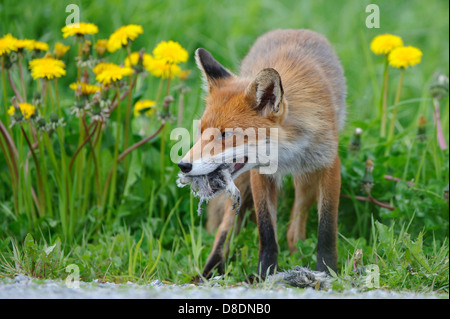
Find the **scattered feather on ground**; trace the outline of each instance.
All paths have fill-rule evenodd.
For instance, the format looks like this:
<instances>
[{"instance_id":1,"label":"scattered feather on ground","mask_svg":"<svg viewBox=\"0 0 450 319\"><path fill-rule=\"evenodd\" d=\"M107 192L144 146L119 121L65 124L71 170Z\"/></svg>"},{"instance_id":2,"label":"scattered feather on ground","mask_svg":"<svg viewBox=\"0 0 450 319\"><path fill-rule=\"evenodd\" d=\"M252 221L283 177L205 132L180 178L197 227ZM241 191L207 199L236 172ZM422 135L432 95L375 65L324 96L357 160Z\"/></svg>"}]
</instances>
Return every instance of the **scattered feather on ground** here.
<instances>
[{"instance_id":1,"label":"scattered feather on ground","mask_svg":"<svg viewBox=\"0 0 450 319\"><path fill-rule=\"evenodd\" d=\"M295 266L294 269L276 273L277 274L272 275L267 278L267 281L271 283L292 286L292 287L305 288L309 287L316 288L326 288L330 286L332 278L324 272L316 271L311 270L305 267Z\"/></svg>"}]
</instances>

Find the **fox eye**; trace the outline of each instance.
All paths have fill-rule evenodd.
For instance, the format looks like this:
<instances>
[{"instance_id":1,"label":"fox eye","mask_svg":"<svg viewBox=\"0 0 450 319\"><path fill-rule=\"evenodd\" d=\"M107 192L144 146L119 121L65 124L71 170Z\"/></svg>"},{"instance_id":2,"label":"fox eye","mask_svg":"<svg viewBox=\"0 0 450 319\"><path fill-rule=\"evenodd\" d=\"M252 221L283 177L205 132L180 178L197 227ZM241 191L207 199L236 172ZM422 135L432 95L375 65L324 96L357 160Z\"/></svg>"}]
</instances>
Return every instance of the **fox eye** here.
<instances>
[{"instance_id":1,"label":"fox eye","mask_svg":"<svg viewBox=\"0 0 450 319\"><path fill-rule=\"evenodd\" d=\"M222 132L221 137L221 139L226 139L233 136L234 134L234 132L230 132L226 131L224 132Z\"/></svg>"}]
</instances>

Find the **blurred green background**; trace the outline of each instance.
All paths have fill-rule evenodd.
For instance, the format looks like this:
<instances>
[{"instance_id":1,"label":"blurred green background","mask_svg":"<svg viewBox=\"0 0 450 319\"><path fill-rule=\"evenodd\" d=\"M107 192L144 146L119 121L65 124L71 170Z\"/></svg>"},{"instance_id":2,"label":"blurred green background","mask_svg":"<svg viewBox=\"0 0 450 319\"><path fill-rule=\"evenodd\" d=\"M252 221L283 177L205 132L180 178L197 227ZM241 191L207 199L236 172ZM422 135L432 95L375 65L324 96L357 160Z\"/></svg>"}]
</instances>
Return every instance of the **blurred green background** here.
<instances>
[{"instance_id":1,"label":"blurred green background","mask_svg":"<svg viewBox=\"0 0 450 319\"><path fill-rule=\"evenodd\" d=\"M38 39L52 43L62 40L61 30L69 13L65 12L66 5L74 3L80 7L81 21L92 22L100 27L96 38L106 38L117 28L125 24L141 24L145 33L137 39L134 48L144 47L150 52L159 41L171 39L180 42L190 53L189 68L195 69L193 53L197 47L204 47L228 68L238 70L239 63L257 37L267 31L277 28L308 28L324 34L331 42L343 64L348 83L349 121L371 118L376 110L373 102L378 98L379 78L382 69L373 67L383 61L369 52L369 43L374 36L384 33L392 33L403 37L405 45L418 46L424 54L422 63L409 71L404 90L420 94L434 72L448 73L449 37L448 19L449 2L444 0L424 1L363 1L359 0L339 1L284 1L260 0L198 1L194 0L172 1L168 0L136 1L115 1L99 0L93 1L37 0L25 1L1 0L0 5L0 34L11 32L14 36ZM368 29L364 24L369 13L365 13L366 5L376 3L380 9L380 29ZM407 110L400 110L408 118L408 114L417 112L417 106L411 104ZM194 112L199 111L194 98L188 107ZM200 74L194 73L191 78L198 79ZM71 44L72 39L65 39L65 44Z\"/></svg>"}]
</instances>

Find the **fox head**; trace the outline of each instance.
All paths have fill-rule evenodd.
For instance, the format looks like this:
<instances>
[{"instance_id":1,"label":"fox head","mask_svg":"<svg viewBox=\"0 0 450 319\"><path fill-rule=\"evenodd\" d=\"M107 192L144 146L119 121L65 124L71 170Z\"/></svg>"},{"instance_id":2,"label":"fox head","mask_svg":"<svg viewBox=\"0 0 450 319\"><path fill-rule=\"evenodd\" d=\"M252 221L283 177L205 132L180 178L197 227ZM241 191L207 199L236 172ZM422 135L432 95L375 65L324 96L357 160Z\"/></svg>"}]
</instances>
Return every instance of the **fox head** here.
<instances>
[{"instance_id":1,"label":"fox head","mask_svg":"<svg viewBox=\"0 0 450 319\"><path fill-rule=\"evenodd\" d=\"M207 175L227 165L234 179L243 172L268 164L269 158L262 159L266 154L266 147L278 138L276 129L283 121L287 114L287 103L285 99L280 75L275 69L269 68L260 70L254 78L241 78L233 74L214 59L208 51L200 48L196 50L196 62L202 72L207 92L205 110L199 122L197 140L194 145L178 164L183 173L190 176Z\"/></svg>"}]
</instances>

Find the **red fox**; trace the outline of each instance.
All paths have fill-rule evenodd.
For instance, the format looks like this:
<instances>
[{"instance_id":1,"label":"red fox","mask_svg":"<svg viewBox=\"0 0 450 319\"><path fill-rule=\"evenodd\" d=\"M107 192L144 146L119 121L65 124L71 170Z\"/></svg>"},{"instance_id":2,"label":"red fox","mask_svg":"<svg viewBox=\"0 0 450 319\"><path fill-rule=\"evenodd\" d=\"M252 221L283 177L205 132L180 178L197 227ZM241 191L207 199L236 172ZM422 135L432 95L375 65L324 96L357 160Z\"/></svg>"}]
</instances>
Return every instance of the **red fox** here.
<instances>
[{"instance_id":1,"label":"red fox","mask_svg":"<svg viewBox=\"0 0 450 319\"><path fill-rule=\"evenodd\" d=\"M222 162L209 160L214 156L233 157L233 163L227 166L241 195L242 209L254 206L259 236L259 261L257 274L263 278L277 271L278 245L276 227L278 194L280 190L280 177L290 173L293 177L295 188L295 200L291 213L287 236L290 251L294 253L298 239L305 240L307 213L317 200L319 219L317 253L317 271L337 270L337 223L341 181L340 172L340 159L338 155L338 133L345 121L346 83L342 66L328 41L322 35L308 30L274 30L259 37L241 63L239 76L235 75L215 60L209 52L201 48L196 50L196 61L203 74L207 88L206 107L200 122L199 132L203 134L208 128L215 128L220 133L214 142L220 151L205 151L205 142L199 139L178 165L185 176L195 176L212 174L225 166ZM221 195L210 200L208 216L222 216L213 247L202 275L209 276L215 268L223 274L225 257L228 249L227 239L235 219L232 201ZM262 166L257 157L255 162L249 162L245 148L261 141L257 136L254 140L245 136L240 145L235 141L240 133L229 133L228 128L276 129L277 146L276 171L270 174L264 174L257 170ZM212 194L219 193L221 189L211 189ZM211 219L207 226L216 224Z\"/></svg>"}]
</instances>

